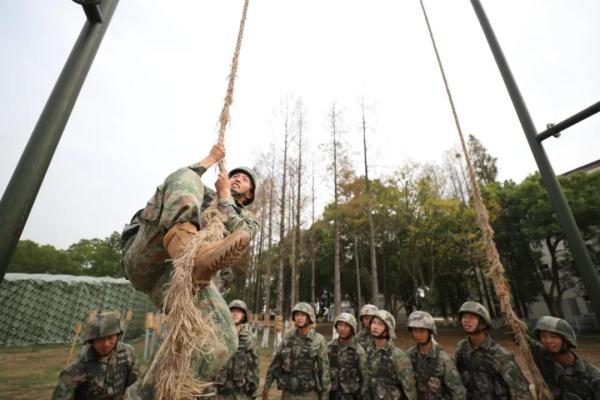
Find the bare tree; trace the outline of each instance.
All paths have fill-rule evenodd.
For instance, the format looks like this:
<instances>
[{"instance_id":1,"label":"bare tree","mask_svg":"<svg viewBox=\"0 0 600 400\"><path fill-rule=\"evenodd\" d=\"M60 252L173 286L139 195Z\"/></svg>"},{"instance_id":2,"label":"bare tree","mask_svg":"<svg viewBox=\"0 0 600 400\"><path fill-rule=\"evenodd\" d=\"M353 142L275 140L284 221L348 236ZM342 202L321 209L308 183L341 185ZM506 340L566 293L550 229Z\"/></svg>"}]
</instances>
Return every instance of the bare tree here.
<instances>
[{"instance_id":1,"label":"bare tree","mask_svg":"<svg viewBox=\"0 0 600 400\"><path fill-rule=\"evenodd\" d=\"M336 214L333 221L334 237L334 316L340 315L341 310L341 286L340 263L340 235L337 212L339 196L338 191L338 134L338 122L339 114L334 104L333 104L329 115L332 138L332 151L333 155L332 162L334 190L334 209Z\"/></svg>"},{"instance_id":2,"label":"bare tree","mask_svg":"<svg viewBox=\"0 0 600 400\"><path fill-rule=\"evenodd\" d=\"M284 99L281 109L283 120L284 139L283 148L282 175L280 197L280 215L279 238L279 265L278 288L278 292L277 315L279 320L283 322L284 298L284 272L286 252L285 243L285 222L287 181L288 153L288 145L290 133L290 118L288 104L288 99ZM277 331L277 345L282 339L282 331Z\"/></svg>"},{"instance_id":3,"label":"bare tree","mask_svg":"<svg viewBox=\"0 0 600 400\"><path fill-rule=\"evenodd\" d=\"M314 307L316 303L315 290L315 274L316 252L316 242L314 234L314 231L311 231L310 236L311 267L311 303ZM312 170L312 191L311 202L312 206L311 219L311 226L314 226L315 220L315 172L314 161L313 159Z\"/></svg>"},{"instance_id":4,"label":"bare tree","mask_svg":"<svg viewBox=\"0 0 600 400\"><path fill-rule=\"evenodd\" d=\"M304 127L304 113L302 101L303 100L299 99L296 106L297 128L297 150L296 185L295 230L295 236L294 234L296 252L292 261L294 270L293 279L294 292L295 294L294 303L298 302L299 298L299 271L298 271L301 246L301 221L302 199L302 194L303 160L302 156L304 143L303 139Z\"/></svg>"},{"instance_id":5,"label":"bare tree","mask_svg":"<svg viewBox=\"0 0 600 400\"><path fill-rule=\"evenodd\" d=\"M265 280L264 285L265 289L265 315L270 323L270 309L271 279L272 259L273 213L274 209L275 187L274 169L275 163L275 158L273 153L268 182L268 222L267 245L267 256L266 267L264 276ZM263 332L263 338L261 344L263 348L269 347L269 333L270 327L268 323L266 323Z\"/></svg>"},{"instance_id":6,"label":"bare tree","mask_svg":"<svg viewBox=\"0 0 600 400\"><path fill-rule=\"evenodd\" d=\"M370 264L371 268L371 281L372 303L380 307L379 300L379 295L378 278L374 227L372 213L372 203L370 187L370 182L368 172L367 146L366 135L366 121L364 100L361 101L362 121L363 144L365 179L366 207L369 231Z\"/></svg>"}]
</instances>

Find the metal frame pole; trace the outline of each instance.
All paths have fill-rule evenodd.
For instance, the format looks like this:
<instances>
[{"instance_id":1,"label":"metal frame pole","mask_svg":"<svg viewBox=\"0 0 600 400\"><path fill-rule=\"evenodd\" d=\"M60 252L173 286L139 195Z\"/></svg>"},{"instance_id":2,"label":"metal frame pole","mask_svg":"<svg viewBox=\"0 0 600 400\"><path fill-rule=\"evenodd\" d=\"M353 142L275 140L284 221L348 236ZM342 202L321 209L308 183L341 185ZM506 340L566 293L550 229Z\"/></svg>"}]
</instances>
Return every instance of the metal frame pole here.
<instances>
[{"instance_id":1,"label":"metal frame pole","mask_svg":"<svg viewBox=\"0 0 600 400\"><path fill-rule=\"evenodd\" d=\"M91 65L106 31L119 0L103 0L95 1L93 5L83 4L87 19L39 118L22 155L0 201L0 283L4 277L50 163ZM93 8L97 9L95 13L89 11Z\"/></svg>"},{"instance_id":2,"label":"metal frame pole","mask_svg":"<svg viewBox=\"0 0 600 400\"><path fill-rule=\"evenodd\" d=\"M600 280L596 271L570 208L543 147L537 137L537 131L518 87L483 8L478 0L470 0L478 18L496 62L501 74L540 172L544 184L547 190L556 215L562 227L577 268L593 307L598 325L600 329Z\"/></svg>"}]
</instances>

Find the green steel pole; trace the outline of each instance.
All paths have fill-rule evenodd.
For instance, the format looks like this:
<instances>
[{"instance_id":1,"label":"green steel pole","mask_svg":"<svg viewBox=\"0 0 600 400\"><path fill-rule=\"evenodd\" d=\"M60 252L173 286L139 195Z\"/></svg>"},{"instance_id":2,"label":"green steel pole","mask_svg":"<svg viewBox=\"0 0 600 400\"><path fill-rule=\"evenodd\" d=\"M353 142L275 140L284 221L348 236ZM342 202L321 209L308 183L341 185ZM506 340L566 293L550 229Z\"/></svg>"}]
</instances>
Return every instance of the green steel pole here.
<instances>
[{"instance_id":1,"label":"green steel pole","mask_svg":"<svg viewBox=\"0 0 600 400\"><path fill-rule=\"evenodd\" d=\"M537 137L537 132L524 100L485 12L478 0L470 0L481 25L519 119L536 162L543 182L547 190L556 215L563 229L570 251L574 258L576 267L583 283L594 310L599 329L600 327L600 280L584 242L568 203L543 147Z\"/></svg>"},{"instance_id":2,"label":"green steel pole","mask_svg":"<svg viewBox=\"0 0 600 400\"><path fill-rule=\"evenodd\" d=\"M102 17L95 20L87 19L41 114L22 155L0 201L0 283L4 277L36 197L77 98L119 0L102 0L99 7ZM89 10L84 6L87 15Z\"/></svg>"}]
</instances>

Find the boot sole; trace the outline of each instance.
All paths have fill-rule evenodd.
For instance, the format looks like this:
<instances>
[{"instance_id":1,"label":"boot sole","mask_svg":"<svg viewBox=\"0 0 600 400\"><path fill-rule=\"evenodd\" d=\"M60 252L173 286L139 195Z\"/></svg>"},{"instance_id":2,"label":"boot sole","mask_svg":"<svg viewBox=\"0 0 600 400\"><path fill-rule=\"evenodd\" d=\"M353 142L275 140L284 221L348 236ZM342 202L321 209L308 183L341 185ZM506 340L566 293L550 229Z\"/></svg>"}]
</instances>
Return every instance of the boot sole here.
<instances>
[{"instance_id":1,"label":"boot sole","mask_svg":"<svg viewBox=\"0 0 600 400\"><path fill-rule=\"evenodd\" d=\"M224 252L225 253L212 263L209 265L210 270L214 273L219 270L223 269L231 265L240 259L244 255L248 248L250 243L250 239L249 236L242 236L232 244L230 248Z\"/></svg>"}]
</instances>

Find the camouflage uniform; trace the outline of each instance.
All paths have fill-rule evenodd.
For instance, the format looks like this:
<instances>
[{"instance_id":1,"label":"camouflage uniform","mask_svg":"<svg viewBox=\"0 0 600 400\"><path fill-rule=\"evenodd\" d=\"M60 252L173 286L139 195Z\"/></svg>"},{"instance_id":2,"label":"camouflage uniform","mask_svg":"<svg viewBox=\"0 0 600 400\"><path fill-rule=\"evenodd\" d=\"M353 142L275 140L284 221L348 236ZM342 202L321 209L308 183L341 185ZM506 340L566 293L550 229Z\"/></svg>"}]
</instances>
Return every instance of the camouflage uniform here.
<instances>
[{"instance_id":1,"label":"camouflage uniform","mask_svg":"<svg viewBox=\"0 0 600 400\"><path fill-rule=\"evenodd\" d=\"M408 329L417 328L429 329L430 333L431 347L427 354L422 354L417 345L410 348L407 351L412 363L419 396L419 400L435 400L439 399L450 400L466 400L466 390L462 383L461 378L452 359L432 337L437 334L435 323L431 315L422 311L415 311L409 317L408 324Z\"/></svg>"},{"instance_id":2,"label":"camouflage uniform","mask_svg":"<svg viewBox=\"0 0 600 400\"><path fill-rule=\"evenodd\" d=\"M256 338L246 323L247 323L247 308L245 303L240 300L234 300L229 305L229 309L238 308L244 311L244 317L241 323L238 338L239 345L236 353L229 361L227 365L219 371L214 379L214 383L217 388L218 399L223 400L238 400L251 399L255 398L259 382L258 373L258 357L256 345Z\"/></svg>"},{"instance_id":3,"label":"camouflage uniform","mask_svg":"<svg viewBox=\"0 0 600 400\"><path fill-rule=\"evenodd\" d=\"M339 338L332 340L328 345L328 351L330 366L331 385L330 400L345 400L362 399L364 396L366 373L366 353L364 349L358 342L354 334L357 328L356 320L353 315L346 313L341 313L336 319L334 324L336 327L338 322L346 322L353 328L353 335L348 343L342 344Z\"/></svg>"},{"instance_id":4,"label":"camouflage uniform","mask_svg":"<svg viewBox=\"0 0 600 400\"><path fill-rule=\"evenodd\" d=\"M395 338L395 320L391 314L384 310L380 310L373 316L380 319L386 324L389 334L389 338L384 346L379 348L372 344L367 351L367 386L366 395L369 400L394 400L401 399L416 400L418 399L414 376L411 361L406 353L394 345L393 341Z\"/></svg>"},{"instance_id":5,"label":"camouflage uniform","mask_svg":"<svg viewBox=\"0 0 600 400\"><path fill-rule=\"evenodd\" d=\"M204 315L210 315L217 335L218 342L216 347L208 354L201 352L197 353L192 361L192 368L196 371L195 374L198 379L205 381L211 381L217 371L224 367L229 360L236 352L238 345L238 338L234 323L232 322L230 311L218 290L215 284L212 281L209 286L198 293L195 300L198 309L202 311ZM155 399L153 374L147 373L144 377L127 389L127 400Z\"/></svg>"},{"instance_id":6,"label":"camouflage uniform","mask_svg":"<svg viewBox=\"0 0 600 400\"><path fill-rule=\"evenodd\" d=\"M486 338L480 346L473 348L468 338L460 341L457 346L456 361L457 368L462 378L463 383L467 390L467 399L472 400L502 400L506 399L519 400L532 400L528 383L514 358L513 354L494 341L487 333ZM478 316L484 320L489 327L491 323L491 319L486 308L478 302L465 302L459 311L459 321L463 313L470 313Z\"/></svg>"},{"instance_id":7,"label":"camouflage uniform","mask_svg":"<svg viewBox=\"0 0 600 400\"><path fill-rule=\"evenodd\" d=\"M172 269L170 258L163 244L163 238L169 229L179 223L189 222L201 229L201 213L215 197L215 191L202 184L201 177L207 170L197 164L177 170L168 176L162 185L158 187L144 209L137 212L131 224L125 227L122 237L124 255L123 260L126 276L137 289L147 294L157 307L162 308L164 295L170 282ZM233 198L219 201L219 210L227 216L225 224L225 236L237 229L246 230L253 236L259 228L258 222L245 208L236 204Z\"/></svg>"},{"instance_id":8,"label":"camouflage uniform","mask_svg":"<svg viewBox=\"0 0 600 400\"><path fill-rule=\"evenodd\" d=\"M116 346L109 355L102 357L95 350L92 344L88 343L84 346L77 360L68 365L59 375L59 381L52 395L52 400L86 400L90 399L105 400L122 399L127 387L133 384L138 379L139 371L135 359L133 347L127 344L117 341ZM89 320L83 339L87 342L116 334L120 336L121 332L118 320L113 313L101 313L93 320Z\"/></svg>"},{"instance_id":9,"label":"camouflage uniform","mask_svg":"<svg viewBox=\"0 0 600 400\"><path fill-rule=\"evenodd\" d=\"M359 321L361 326L361 330L357 334L357 338L358 341L366 351L371 344L372 344L373 340L368 329L362 328L362 316L373 316L378 310L377 306L370 304L364 304L361 308L359 315Z\"/></svg>"},{"instance_id":10,"label":"camouflage uniform","mask_svg":"<svg viewBox=\"0 0 600 400\"><path fill-rule=\"evenodd\" d=\"M554 360L551 353L538 341L528 336L528 342L535 361L546 383L556 399L565 400L572 400L587 399L600 400L600 370L587 361L574 354L576 362L571 366L565 366ZM534 329L534 336L539 339L541 331L548 331L558 334L566 341L568 350L577 346L575 333L567 321L555 317L545 316L539 319Z\"/></svg>"},{"instance_id":11,"label":"camouflage uniform","mask_svg":"<svg viewBox=\"0 0 600 400\"><path fill-rule=\"evenodd\" d=\"M274 358L270 365L266 375L264 388L268 390L276 378L278 389L282 390L282 400L318 399L323 400L327 399L331 386L329 367L329 360L327 352L327 345L323 336L312 329L304 336L299 335L297 328L285 334L282 342L278 347ZM296 305L292 311L292 316L296 312L305 312L309 317L309 322L314 326L316 319L311 305L301 302Z\"/></svg>"}]
</instances>

